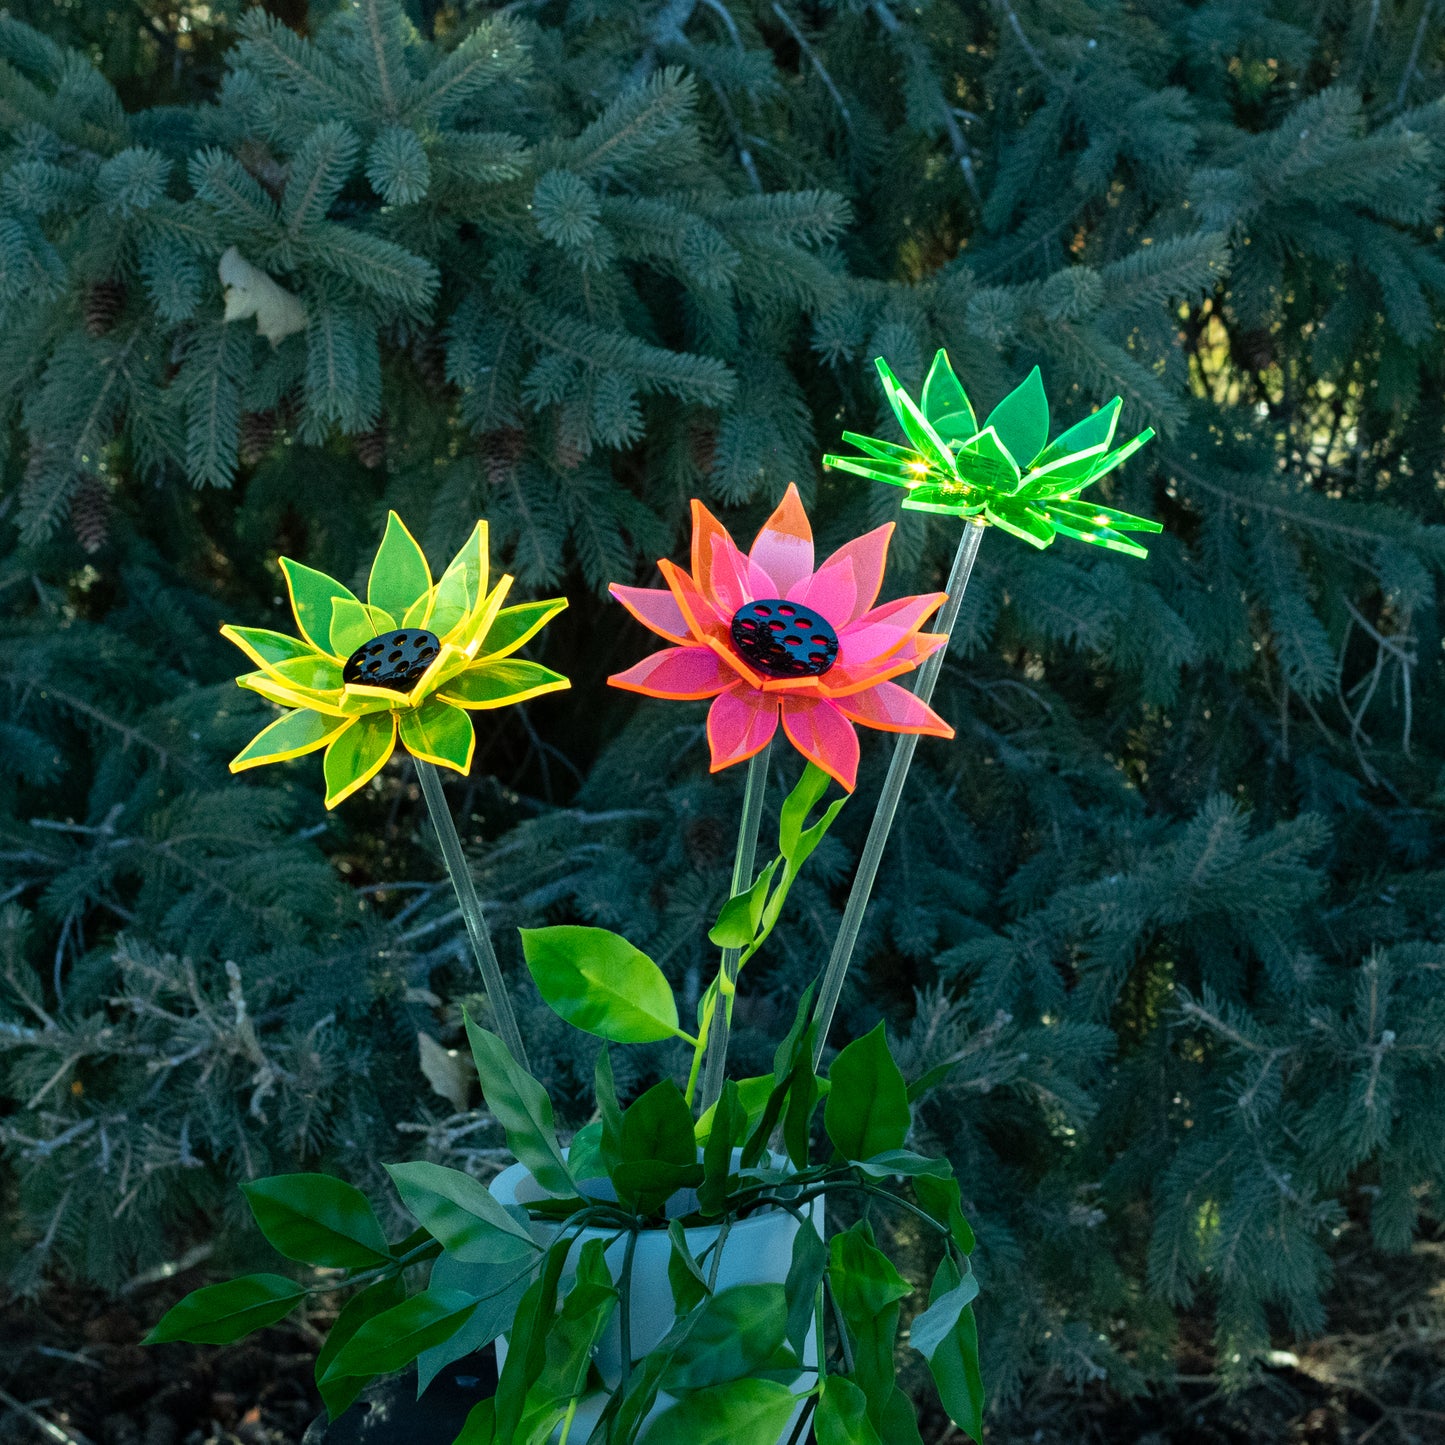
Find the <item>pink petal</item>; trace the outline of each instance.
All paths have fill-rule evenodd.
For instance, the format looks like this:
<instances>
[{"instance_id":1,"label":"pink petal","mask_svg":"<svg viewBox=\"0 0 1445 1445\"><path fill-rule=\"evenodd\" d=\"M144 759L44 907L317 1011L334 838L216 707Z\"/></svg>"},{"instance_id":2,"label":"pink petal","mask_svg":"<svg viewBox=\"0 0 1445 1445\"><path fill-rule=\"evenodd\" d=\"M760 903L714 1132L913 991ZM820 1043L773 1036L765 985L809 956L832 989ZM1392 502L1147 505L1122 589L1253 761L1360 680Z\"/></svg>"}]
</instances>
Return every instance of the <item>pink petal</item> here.
<instances>
[{"instance_id":1,"label":"pink petal","mask_svg":"<svg viewBox=\"0 0 1445 1445\"><path fill-rule=\"evenodd\" d=\"M798 751L834 778L851 793L855 785L859 754L859 741L852 725L832 702L799 698L789 694L783 700L783 723L786 734Z\"/></svg>"},{"instance_id":2,"label":"pink petal","mask_svg":"<svg viewBox=\"0 0 1445 1445\"><path fill-rule=\"evenodd\" d=\"M926 734L953 738L955 730L906 688L889 681L883 681L866 690L838 699L835 705L842 714L853 722L884 731Z\"/></svg>"},{"instance_id":3,"label":"pink petal","mask_svg":"<svg viewBox=\"0 0 1445 1445\"><path fill-rule=\"evenodd\" d=\"M856 610L857 586L851 560L845 557L840 561L835 559L794 587L788 597L800 606L816 609L837 630L841 631L852 619Z\"/></svg>"},{"instance_id":4,"label":"pink petal","mask_svg":"<svg viewBox=\"0 0 1445 1445\"><path fill-rule=\"evenodd\" d=\"M736 679L724 668L720 658L707 646L670 647L653 653L631 668L608 678L609 685L655 697L683 700L713 698Z\"/></svg>"},{"instance_id":5,"label":"pink petal","mask_svg":"<svg viewBox=\"0 0 1445 1445\"><path fill-rule=\"evenodd\" d=\"M670 590L633 587L613 583L608 590L633 616L651 630L672 642L681 644L689 641L689 629L685 618Z\"/></svg>"},{"instance_id":6,"label":"pink petal","mask_svg":"<svg viewBox=\"0 0 1445 1445\"><path fill-rule=\"evenodd\" d=\"M732 558L741 554L727 531L699 500L692 501L693 531L691 550L692 573L695 586L714 609L728 618L743 604L738 595L737 576L745 573L745 567L740 564L731 566ZM720 577L715 570L719 556L725 561L724 572Z\"/></svg>"},{"instance_id":7,"label":"pink petal","mask_svg":"<svg viewBox=\"0 0 1445 1445\"><path fill-rule=\"evenodd\" d=\"M707 733L711 754L710 771L715 772L753 756L769 742L777 727L779 706L776 696L764 694L744 684L738 684L718 696L710 708L707 723Z\"/></svg>"},{"instance_id":8,"label":"pink petal","mask_svg":"<svg viewBox=\"0 0 1445 1445\"><path fill-rule=\"evenodd\" d=\"M836 699L863 691L879 682L911 672L927 657L947 643L948 639L944 634L915 633L908 637L901 646L879 658L853 665L836 665L823 677L825 695Z\"/></svg>"},{"instance_id":9,"label":"pink petal","mask_svg":"<svg viewBox=\"0 0 1445 1445\"><path fill-rule=\"evenodd\" d=\"M818 570L819 576L844 559L851 561L856 585L856 598L851 615L842 619L840 625L855 621L873 606L880 591L886 566L888 548L895 525L890 522L848 543L836 550Z\"/></svg>"},{"instance_id":10,"label":"pink petal","mask_svg":"<svg viewBox=\"0 0 1445 1445\"><path fill-rule=\"evenodd\" d=\"M703 594L692 577L667 559L661 559L658 564L693 638L699 640L710 634L726 635L731 613L722 614Z\"/></svg>"},{"instance_id":11,"label":"pink petal","mask_svg":"<svg viewBox=\"0 0 1445 1445\"><path fill-rule=\"evenodd\" d=\"M772 583L765 573L737 548L730 538L724 535L713 537L711 577L715 596L729 617L745 604L758 598L773 595L771 591Z\"/></svg>"},{"instance_id":12,"label":"pink petal","mask_svg":"<svg viewBox=\"0 0 1445 1445\"><path fill-rule=\"evenodd\" d=\"M944 601L946 594L935 593L901 598L866 613L840 631L840 662L852 665L887 657L900 648Z\"/></svg>"},{"instance_id":13,"label":"pink petal","mask_svg":"<svg viewBox=\"0 0 1445 1445\"><path fill-rule=\"evenodd\" d=\"M812 532L795 484L790 483L782 501L760 530L749 554L750 560L757 564L772 582L774 589L771 596L787 599L790 589L810 575L815 567Z\"/></svg>"}]
</instances>

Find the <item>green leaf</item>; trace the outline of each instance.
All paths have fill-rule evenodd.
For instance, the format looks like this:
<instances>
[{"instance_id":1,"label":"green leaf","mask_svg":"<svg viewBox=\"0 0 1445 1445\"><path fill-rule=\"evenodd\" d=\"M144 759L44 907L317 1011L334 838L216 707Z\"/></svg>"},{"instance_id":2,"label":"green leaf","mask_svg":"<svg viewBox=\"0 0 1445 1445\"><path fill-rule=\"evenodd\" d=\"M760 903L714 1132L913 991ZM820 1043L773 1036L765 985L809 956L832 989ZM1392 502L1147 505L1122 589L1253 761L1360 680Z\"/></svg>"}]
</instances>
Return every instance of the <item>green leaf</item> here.
<instances>
[{"instance_id":1,"label":"green leaf","mask_svg":"<svg viewBox=\"0 0 1445 1445\"><path fill-rule=\"evenodd\" d=\"M192 1291L169 1310L143 1340L146 1345L176 1341L210 1344L228 1344L282 1319L305 1297L306 1291L288 1279L263 1272Z\"/></svg>"},{"instance_id":2,"label":"green leaf","mask_svg":"<svg viewBox=\"0 0 1445 1445\"><path fill-rule=\"evenodd\" d=\"M572 1177L580 1181L598 1178L606 1175L607 1169L601 1155L602 1122L595 1120L577 1130L572 1137L567 1154L567 1166Z\"/></svg>"},{"instance_id":3,"label":"green leaf","mask_svg":"<svg viewBox=\"0 0 1445 1445\"><path fill-rule=\"evenodd\" d=\"M984 429L992 428L1021 469L1025 467L1047 446L1049 426L1049 408L1039 369L1036 365L1023 382L1003 399L986 418L983 425Z\"/></svg>"},{"instance_id":4,"label":"green leaf","mask_svg":"<svg viewBox=\"0 0 1445 1445\"><path fill-rule=\"evenodd\" d=\"M922 391L922 409L927 419L945 442L961 442L976 434L977 428L974 411L963 387L954 373L945 349L938 350Z\"/></svg>"},{"instance_id":5,"label":"green leaf","mask_svg":"<svg viewBox=\"0 0 1445 1445\"><path fill-rule=\"evenodd\" d=\"M664 1080L641 1095L622 1115L618 1160L610 1175L620 1198L629 1201L639 1212L649 1213L658 1208L678 1189L700 1183L704 1172L698 1161L691 1113L681 1091L672 1080Z\"/></svg>"},{"instance_id":6,"label":"green leaf","mask_svg":"<svg viewBox=\"0 0 1445 1445\"><path fill-rule=\"evenodd\" d=\"M876 1178L899 1176L912 1178L925 1175L939 1178L950 1177L953 1168L948 1160L943 1158L932 1158L904 1149L887 1150L866 1160L853 1161L862 1171Z\"/></svg>"},{"instance_id":7,"label":"green leaf","mask_svg":"<svg viewBox=\"0 0 1445 1445\"><path fill-rule=\"evenodd\" d=\"M364 1322L331 1362L325 1378L329 1381L348 1376L371 1376L401 1369L417 1358L423 1351L444 1342L462 1328L477 1308L477 1300L467 1292L435 1287L422 1292Z\"/></svg>"},{"instance_id":8,"label":"green leaf","mask_svg":"<svg viewBox=\"0 0 1445 1445\"><path fill-rule=\"evenodd\" d=\"M432 587L432 577L424 553L396 513L392 510L388 515L386 529L373 563L368 583L367 601L396 617L404 617L410 607Z\"/></svg>"},{"instance_id":9,"label":"green leaf","mask_svg":"<svg viewBox=\"0 0 1445 1445\"><path fill-rule=\"evenodd\" d=\"M339 1352L368 1320L406 1300L405 1281L399 1272L380 1280L356 1294L349 1300L331 1327L315 1362L314 1375L330 1420L334 1420L351 1405L367 1383L366 1375L343 1376L331 1381L325 1379L326 1373Z\"/></svg>"},{"instance_id":10,"label":"green leaf","mask_svg":"<svg viewBox=\"0 0 1445 1445\"><path fill-rule=\"evenodd\" d=\"M877 1246L870 1227L863 1221L830 1241L828 1283L853 1342L854 1378L868 1400L869 1418L884 1437L889 1438L883 1427L883 1414L894 1389L894 1343L898 1326L901 1301L912 1289Z\"/></svg>"},{"instance_id":11,"label":"green leaf","mask_svg":"<svg viewBox=\"0 0 1445 1445\"><path fill-rule=\"evenodd\" d=\"M910 1342L926 1356L943 1404L953 1422L975 1441L981 1441L984 1392L979 1360L977 1327L970 1301L978 1290L971 1274L963 1279L953 1258L945 1256L934 1277L928 1309L913 1322Z\"/></svg>"},{"instance_id":12,"label":"green leaf","mask_svg":"<svg viewBox=\"0 0 1445 1445\"><path fill-rule=\"evenodd\" d=\"M423 1351L417 1358L417 1390L420 1397L440 1371L454 1361L487 1345L510 1327L533 1270L531 1264L518 1268L509 1274L497 1266L465 1264L444 1253L433 1264L429 1284L432 1289L448 1288L463 1291L478 1301L477 1309L457 1332L444 1341Z\"/></svg>"},{"instance_id":13,"label":"green leaf","mask_svg":"<svg viewBox=\"0 0 1445 1445\"><path fill-rule=\"evenodd\" d=\"M574 1281L563 1299L558 1316L547 1335L543 1368L528 1392L522 1419L521 1439L546 1441L570 1400L582 1393L595 1349L620 1297L611 1278L601 1240L590 1240L582 1246Z\"/></svg>"},{"instance_id":14,"label":"green leaf","mask_svg":"<svg viewBox=\"0 0 1445 1445\"><path fill-rule=\"evenodd\" d=\"M725 1206L728 1182L732 1172L732 1151L745 1137L749 1121L739 1085L734 1080L726 1080L723 1092L713 1109L713 1116L703 1151L703 1180L698 1189L699 1211L706 1216L721 1213Z\"/></svg>"},{"instance_id":15,"label":"green leaf","mask_svg":"<svg viewBox=\"0 0 1445 1445\"><path fill-rule=\"evenodd\" d=\"M746 948L755 938L773 876L782 860L774 858L762 871L747 890L728 899L720 912L716 923L709 931L708 937L717 947L741 949Z\"/></svg>"},{"instance_id":16,"label":"green leaf","mask_svg":"<svg viewBox=\"0 0 1445 1445\"><path fill-rule=\"evenodd\" d=\"M881 1414L880 1434L891 1445L924 1445L918 1426L916 1414L911 1398L903 1389L896 1386L885 1402Z\"/></svg>"},{"instance_id":17,"label":"green leaf","mask_svg":"<svg viewBox=\"0 0 1445 1445\"><path fill-rule=\"evenodd\" d=\"M286 580L294 615L302 635L320 651L330 652L330 635L334 603L338 598L358 602L348 588L329 576L285 557L280 557L279 564Z\"/></svg>"},{"instance_id":18,"label":"green leaf","mask_svg":"<svg viewBox=\"0 0 1445 1445\"><path fill-rule=\"evenodd\" d=\"M474 1024L464 1012L464 1022L486 1103L506 1134L508 1145L542 1188L557 1196L572 1196L578 1191L556 1136L553 1107L544 1087L516 1061L498 1036Z\"/></svg>"},{"instance_id":19,"label":"green leaf","mask_svg":"<svg viewBox=\"0 0 1445 1445\"><path fill-rule=\"evenodd\" d=\"M786 1339L801 1360L807 1335L815 1316L816 1293L828 1263L828 1252L817 1230L809 1220L799 1226L794 1238L789 1270L784 1286L787 1308Z\"/></svg>"},{"instance_id":20,"label":"green leaf","mask_svg":"<svg viewBox=\"0 0 1445 1445\"><path fill-rule=\"evenodd\" d=\"M702 1389L747 1376L784 1343L788 1314L783 1285L775 1284L742 1284L718 1292L708 1299L686 1341L677 1349L662 1382L662 1388L671 1392Z\"/></svg>"},{"instance_id":21,"label":"green leaf","mask_svg":"<svg viewBox=\"0 0 1445 1445\"><path fill-rule=\"evenodd\" d=\"M975 1245L974 1234L962 1212L960 1186L955 1178L933 1178L925 1175L914 1178L913 1187L920 1206L940 1224L948 1228L955 1243L964 1255L971 1253Z\"/></svg>"},{"instance_id":22,"label":"green leaf","mask_svg":"<svg viewBox=\"0 0 1445 1445\"><path fill-rule=\"evenodd\" d=\"M479 1181L464 1172L425 1161L385 1166L408 1209L442 1244L448 1253L464 1263L509 1264L534 1256L540 1248L528 1232Z\"/></svg>"},{"instance_id":23,"label":"green leaf","mask_svg":"<svg viewBox=\"0 0 1445 1445\"><path fill-rule=\"evenodd\" d=\"M746 1114L749 1130L762 1115L774 1085L774 1076L770 1074L736 1080L741 1103ZM700 1116L695 1126L695 1134L699 1143L704 1144L710 1139L717 1106L713 1104Z\"/></svg>"},{"instance_id":24,"label":"green leaf","mask_svg":"<svg viewBox=\"0 0 1445 1445\"><path fill-rule=\"evenodd\" d=\"M884 1025L880 1022L870 1033L844 1047L828 1071L831 1085L825 1108L825 1126L829 1137L844 1159L863 1160L903 1147L911 1122L905 1082L887 1047Z\"/></svg>"},{"instance_id":25,"label":"green leaf","mask_svg":"<svg viewBox=\"0 0 1445 1445\"><path fill-rule=\"evenodd\" d=\"M604 1045L597 1058L594 1074L594 1088L601 1116L600 1153L608 1175L622 1162L622 1138L623 1116L617 1099L609 1049Z\"/></svg>"},{"instance_id":26,"label":"green leaf","mask_svg":"<svg viewBox=\"0 0 1445 1445\"><path fill-rule=\"evenodd\" d=\"M824 795L830 781L830 776L815 764L809 762L799 780L781 805L779 817L779 850L784 858L792 861L800 845L804 826L808 816Z\"/></svg>"},{"instance_id":27,"label":"green leaf","mask_svg":"<svg viewBox=\"0 0 1445 1445\"><path fill-rule=\"evenodd\" d=\"M817 1445L882 1445L882 1440L867 1415L867 1400L862 1390L849 1377L831 1374L825 1381L814 1420Z\"/></svg>"},{"instance_id":28,"label":"green leaf","mask_svg":"<svg viewBox=\"0 0 1445 1445\"><path fill-rule=\"evenodd\" d=\"M577 926L519 930L528 966L543 998L561 1017L581 1030L615 1042L638 1043L659 1041L671 1037L688 1037L678 1026L678 1014L672 990L658 965L622 937L605 929Z\"/></svg>"},{"instance_id":29,"label":"green leaf","mask_svg":"<svg viewBox=\"0 0 1445 1445\"><path fill-rule=\"evenodd\" d=\"M648 1431L643 1445L777 1445L778 1438L799 1401L787 1386L770 1380L737 1380L689 1395L654 1420Z\"/></svg>"},{"instance_id":30,"label":"green leaf","mask_svg":"<svg viewBox=\"0 0 1445 1445\"><path fill-rule=\"evenodd\" d=\"M267 1177L242 1185L242 1191L261 1230L273 1247L286 1258L308 1264L336 1268L364 1268L392 1259L385 1236L366 1197L352 1185L326 1174L299 1173Z\"/></svg>"},{"instance_id":31,"label":"green leaf","mask_svg":"<svg viewBox=\"0 0 1445 1445\"><path fill-rule=\"evenodd\" d=\"M541 1271L525 1292L508 1335L508 1351L496 1392L496 1433L499 1440L512 1442L523 1413L528 1393L547 1363L547 1338L556 1323L557 1288L573 1241L565 1237L547 1251Z\"/></svg>"},{"instance_id":32,"label":"green leaf","mask_svg":"<svg viewBox=\"0 0 1445 1445\"><path fill-rule=\"evenodd\" d=\"M711 1293L706 1280L687 1243L686 1232L680 1221L675 1219L668 1224L669 1250L668 1274L669 1284L677 1317L686 1315Z\"/></svg>"}]
</instances>

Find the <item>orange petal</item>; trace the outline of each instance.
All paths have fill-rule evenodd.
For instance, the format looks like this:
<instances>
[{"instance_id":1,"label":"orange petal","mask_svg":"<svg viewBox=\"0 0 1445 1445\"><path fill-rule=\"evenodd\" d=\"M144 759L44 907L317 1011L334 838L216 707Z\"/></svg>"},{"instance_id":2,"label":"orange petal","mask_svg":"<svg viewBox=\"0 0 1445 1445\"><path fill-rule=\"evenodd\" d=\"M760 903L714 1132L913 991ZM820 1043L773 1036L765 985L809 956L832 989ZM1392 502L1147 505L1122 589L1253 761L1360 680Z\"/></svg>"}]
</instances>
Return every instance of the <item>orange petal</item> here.
<instances>
[{"instance_id":1,"label":"orange petal","mask_svg":"<svg viewBox=\"0 0 1445 1445\"><path fill-rule=\"evenodd\" d=\"M791 588L808 577L814 569L813 535L796 486L790 482L781 502L760 530L748 557L771 578L778 598L787 597Z\"/></svg>"}]
</instances>

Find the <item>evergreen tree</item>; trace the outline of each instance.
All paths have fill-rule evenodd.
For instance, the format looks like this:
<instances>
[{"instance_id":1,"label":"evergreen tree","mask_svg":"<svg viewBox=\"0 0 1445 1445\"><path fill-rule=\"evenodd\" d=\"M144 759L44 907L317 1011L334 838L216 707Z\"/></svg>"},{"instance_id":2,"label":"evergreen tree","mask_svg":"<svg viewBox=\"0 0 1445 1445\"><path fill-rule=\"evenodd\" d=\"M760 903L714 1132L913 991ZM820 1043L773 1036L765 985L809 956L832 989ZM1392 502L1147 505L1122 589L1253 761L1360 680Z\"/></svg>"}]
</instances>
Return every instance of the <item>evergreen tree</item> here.
<instances>
[{"instance_id":1,"label":"evergreen tree","mask_svg":"<svg viewBox=\"0 0 1445 1445\"><path fill-rule=\"evenodd\" d=\"M365 0L240 15L223 76L198 67L188 103L149 105L40 30L0 19L0 395L5 401L5 681L0 1008L12 1280L32 1288L62 1269L112 1284L206 1236L239 1178L318 1159L366 1184L405 1128L438 1157L484 1158L489 1139L442 1061L472 984L411 778L398 760L345 817L322 817L303 763L272 786L227 781L222 763L265 719L231 684L218 621L280 609L277 549L353 576L387 504L429 521L423 540L440 557L481 513L519 583L569 589L577 603L546 643L584 707L543 700L498 722L457 800L497 923L576 919L618 927L695 988L706 926L726 889L737 782L706 777L700 727L603 693L601 677L632 658L625 622L592 596L675 547L690 493L754 522L793 479L838 536L893 514L894 497L817 468L843 428L889 434L869 361L882 352L910 388L940 343L985 407L1037 361L1069 416L1114 394L1161 439L1105 484L1106 502L1166 520L1147 565L987 537L936 702L960 738L920 749L834 1043L887 1012L925 1097L919 1125L950 1150L979 1230L986 1368L997 1397L1043 1369L1077 1380L1167 1374L1179 1312L1208 1311L1223 1369L1243 1373L1271 1341L1318 1329L1337 1237L1358 1228L1395 1250L1438 1221L1445 1170L1445 1006L1441 570L1442 27L1433 5L1131 4L582 0L484 11ZM831 835L768 964L778 1009L818 970L883 755L866 749L860 795ZM941 580L953 529L905 513L890 586ZM534 1061L562 1091L591 1074L536 1009ZM769 1033L766 998L735 1034L740 1068ZM661 1047L629 1084L677 1066Z\"/></svg>"}]
</instances>

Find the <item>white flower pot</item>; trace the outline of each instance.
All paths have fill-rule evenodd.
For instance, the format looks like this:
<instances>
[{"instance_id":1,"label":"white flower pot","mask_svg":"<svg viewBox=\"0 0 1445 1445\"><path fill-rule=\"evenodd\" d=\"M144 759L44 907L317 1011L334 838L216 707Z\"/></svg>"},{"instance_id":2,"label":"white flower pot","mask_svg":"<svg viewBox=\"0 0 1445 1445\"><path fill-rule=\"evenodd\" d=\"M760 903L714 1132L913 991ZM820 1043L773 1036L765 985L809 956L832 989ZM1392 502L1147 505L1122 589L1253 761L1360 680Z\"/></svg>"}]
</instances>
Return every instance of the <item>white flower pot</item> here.
<instances>
[{"instance_id":1,"label":"white flower pot","mask_svg":"<svg viewBox=\"0 0 1445 1445\"><path fill-rule=\"evenodd\" d=\"M722 1247L715 1287L719 1290L740 1284L785 1283L799 1222L785 1210L769 1209L734 1222ZM661 1341L675 1322L674 1304L667 1271L671 1247L665 1229L641 1231L633 1254L630 1320L632 1360L640 1360ZM520 1162L504 1171L490 1183L490 1191L503 1205L522 1205L549 1197ZM614 1388L621 1378L622 1347L620 1313L616 1310L594 1353L594 1361L607 1386ZM581 1400L569 1439L584 1442L606 1405L607 1395L599 1391ZM805 1340L802 1360L805 1370L793 1387L795 1393L805 1393L816 1381L818 1342L815 1322ZM609 1240L616 1230L589 1228L579 1232L562 1279L566 1288L583 1244L592 1239ZM718 1225L687 1228L686 1241L695 1259L719 1237ZM620 1281L626 1246L625 1237L609 1245L604 1255L614 1281ZM667 1206L668 1217L680 1217L696 1207L693 1191L682 1191ZM609 1180L583 1181L584 1194L600 1199L615 1200ZM824 1200L814 1199L803 1211L822 1238L824 1231ZM505 1335L495 1340L499 1373L508 1354ZM544 1243L556 1226L534 1222L533 1232ZM674 1401L661 1391L648 1422ZM798 1417L796 1411L780 1436L780 1445L786 1445ZM786 1156L771 1155L773 1168L789 1168ZM741 1150L734 1150L733 1165L737 1168Z\"/></svg>"}]
</instances>

